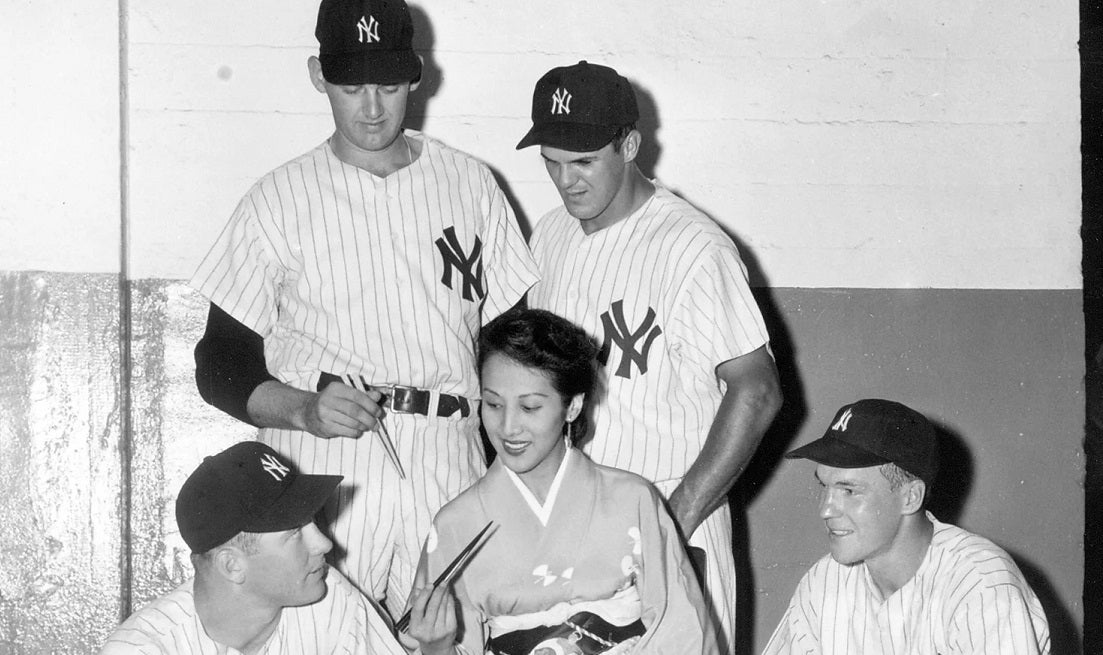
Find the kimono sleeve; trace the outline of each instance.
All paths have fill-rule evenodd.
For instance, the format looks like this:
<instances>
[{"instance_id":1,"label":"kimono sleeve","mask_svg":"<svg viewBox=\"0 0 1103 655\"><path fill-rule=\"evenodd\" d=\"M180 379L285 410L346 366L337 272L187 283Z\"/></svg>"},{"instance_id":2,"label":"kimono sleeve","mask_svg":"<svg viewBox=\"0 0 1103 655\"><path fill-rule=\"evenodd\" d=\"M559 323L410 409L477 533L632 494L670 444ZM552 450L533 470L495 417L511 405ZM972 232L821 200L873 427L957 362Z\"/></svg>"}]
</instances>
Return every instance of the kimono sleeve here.
<instances>
[{"instance_id":1,"label":"kimono sleeve","mask_svg":"<svg viewBox=\"0 0 1103 655\"><path fill-rule=\"evenodd\" d=\"M715 640L715 629L705 607L705 603L697 580L673 522L662 503L657 491L648 486L639 498L641 563L637 581L642 603L643 621L647 630L634 652L673 654L677 653L710 654L719 653Z\"/></svg>"},{"instance_id":2,"label":"kimono sleeve","mask_svg":"<svg viewBox=\"0 0 1103 655\"><path fill-rule=\"evenodd\" d=\"M191 286L232 317L263 337L268 335L277 318L277 304L278 290L285 276L279 253L282 236L270 211L263 187L258 185L242 200L189 282Z\"/></svg>"},{"instance_id":3,"label":"kimono sleeve","mask_svg":"<svg viewBox=\"0 0 1103 655\"><path fill-rule=\"evenodd\" d=\"M486 323L516 304L539 278L536 264L522 235L515 215L509 204L505 195L494 180L489 170L483 168L483 183L486 187L486 230L483 248L483 267L486 280L486 294L482 310L482 321Z\"/></svg>"},{"instance_id":4,"label":"kimono sleeve","mask_svg":"<svg viewBox=\"0 0 1103 655\"><path fill-rule=\"evenodd\" d=\"M440 515L431 526L420 556L413 587L429 587L447 567L454 557L461 552L472 535L466 535L466 539L446 525L442 526L438 523ZM464 576L460 575L453 582L454 594L460 610L457 649L461 655L484 654L486 638L483 614L472 601L464 581ZM417 648L418 643L407 635L399 635L403 645L410 649Z\"/></svg>"}]
</instances>

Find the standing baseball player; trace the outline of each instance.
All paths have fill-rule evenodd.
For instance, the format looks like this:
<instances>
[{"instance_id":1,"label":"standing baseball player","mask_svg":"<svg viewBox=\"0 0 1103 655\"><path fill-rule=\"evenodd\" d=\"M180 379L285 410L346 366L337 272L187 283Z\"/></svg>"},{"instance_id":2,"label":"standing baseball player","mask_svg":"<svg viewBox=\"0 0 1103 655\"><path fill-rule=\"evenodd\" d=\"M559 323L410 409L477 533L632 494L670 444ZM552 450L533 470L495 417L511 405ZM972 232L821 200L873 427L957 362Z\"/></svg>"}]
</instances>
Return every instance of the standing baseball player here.
<instances>
[{"instance_id":1,"label":"standing baseball player","mask_svg":"<svg viewBox=\"0 0 1103 655\"><path fill-rule=\"evenodd\" d=\"M840 408L823 437L785 455L817 462L815 475L822 488L819 513L826 527L830 550L801 580L764 654L882 655L943 654L1037 655L1050 653L1049 626L1040 602L1009 555L987 539L942 522L923 509L939 466L935 429L923 415L893 400L865 399Z\"/></svg>"},{"instance_id":2,"label":"standing baseball player","mask_svg":"<svg viewBox=\"0 0 1103 655\"><path fill-rule=\"evenodd\" d=\"M585 328L600 344L606 395L595 407L593 438L583 448L597 463L634 472L653 482L669 501L671 513L696 557L704 550L704 587L720 630L721 652L732 652L736 595L731 516L726 495L746 465L782 402L763 319L751 294L737 249L716 223L660 185L645 178L635 163L641 142L635 93L628 81L611 68L582 62L551 70L536 83L532 108L533 126L517 148L539 145L547 170L565 204L542 217L530 241L542 278L529 293L529 305L558 313Z\"/></svg>"},{"instance_id":3,"label":"standing baseball player","mask_svg":"<svg viewBox=\"0 0 1103 655\"><path fill-rule=\"evenodd\" d=\"M100 655L198 655L220 653L283 655L401 655L405 653L378 612L348 580L325 564L324 556L333 546L312 520L339 483L341 477L297 474L292 465L269 447L256 442L242 442L204 460L182 486L175 505L180 534L191 549L195 576L130 616L109 638Z\"/></svg>"},{"instance_id":4,"label":"standing baseball player","mask_svg":"<svg viewBox=\"0 0 1103 655\"><path fill-rule=\"evenodd\" d=\"M324 511L339 549L337 564L361 589L393 609L404 606L424 539L436 510L480 477L486 466L478 431L478 388L473 344L480 325L515 304L538 276L506 198L484 164L421 133L402 129L408 95L418 87L422 63L412 48L413 24L403 0L322 0L316 30L321 53L308 61L311 82L329 101L337 130L324 143L262 177L242 200L190 283L212 301L207 333L196 349L198 386L207 401L261 428L260 438L308 471L344 475L346 481Z\"/></svg>"}]
</instances>

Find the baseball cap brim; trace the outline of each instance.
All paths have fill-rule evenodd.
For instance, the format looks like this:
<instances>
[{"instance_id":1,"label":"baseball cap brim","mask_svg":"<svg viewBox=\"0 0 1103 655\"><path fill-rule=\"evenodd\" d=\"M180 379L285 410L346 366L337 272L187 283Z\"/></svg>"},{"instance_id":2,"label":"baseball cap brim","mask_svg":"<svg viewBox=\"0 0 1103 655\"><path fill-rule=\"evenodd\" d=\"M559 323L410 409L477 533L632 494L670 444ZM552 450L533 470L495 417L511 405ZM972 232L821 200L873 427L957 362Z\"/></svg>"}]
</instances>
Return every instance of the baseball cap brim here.
<instances>
[{"instance_id":1,"label":"baseball cap brim","mask_svg":"<svg viewBox=\"0 0 1103 655\"><path fill-rule=\"evenodd\" d=\"M399 84L419 81L421 74L421 61L413 50L343 53L323 53L319 55L323 76L328 83L341 85L378 84L382 85Z\"/></svg>"},{"instance_id":2,"label":"baseball cap brim","mask_svg":"<svg viewBox=\"0 0 1103 655\"><path fill-rule=\"evenodd\" d=\"M611 142L620 127L612 126L587 125L576 123L546 123L539 126L534 125L516 146L518 150L534 145L543 145L573 152L593 152L601 149Z\"/></svg>"},{"instance_id":3,"label":"baseball cap brim","mask_svg":"<svg viewBox=\"0 0 1103 655\"><path fill-rule=\"evenodd\" d=\"M890 460L872 453L862 448L840 440L829 434L817 440L809 443L786 454L785 458L790 459L801 458L811 460L821 464L838 468L861 468L889 463Z\"/></svg>"},{"instance_id":4,"label":"baseball cap brim","mask_svg":"<svg viewBox=\"0 0 1103 655\"><path fill-rule=\"evenodd\" d=\"M245 532L276 532L300 527L310 522L325 504L344 477L339 475L325 475L299 474L292 482L280 497L256 517L250 517L240 529Z\"/></svg>"}]
</instances>

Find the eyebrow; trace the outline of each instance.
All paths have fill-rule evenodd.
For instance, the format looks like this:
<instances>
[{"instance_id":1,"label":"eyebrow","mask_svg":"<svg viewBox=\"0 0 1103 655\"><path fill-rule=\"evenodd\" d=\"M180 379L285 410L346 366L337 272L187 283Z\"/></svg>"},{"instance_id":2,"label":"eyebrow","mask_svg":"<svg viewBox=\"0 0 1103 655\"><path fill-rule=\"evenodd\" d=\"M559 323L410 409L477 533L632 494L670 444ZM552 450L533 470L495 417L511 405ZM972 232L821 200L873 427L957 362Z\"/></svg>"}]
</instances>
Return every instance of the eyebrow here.
<instances>
[{"instance_id":1,"label":"eyebrow","mask_svg":"<svg viewBox=\"0 0 1103 655\"><path fill-rule=\"evenodd\" d=\"M863 488L867 485L860 481L848 478L842 478L834 481L832 484L834 486L850 488ZM817 482L824 486L828 485L819 477L818 472L814 472L813 475Z\"/></svg>"},{"instance_id":2,"label":"eyebrow","mask_svg":"<svg viewBox=\"0 0 1103 655\"><path fill-rule=\"evenodd\" d=\"M521 399L532 397L548 398L551 395L541 392L532 392L520 396ZM503 396L492 389L484 387L483 390L484 393L488 393L500 398Z\"/></svg>"},{"instance_id":3,"label":"eyebrow","mask_svg":"<svg viewBox=\"0 0 1103 655\"><path fill-rule=\"evenodd\" d=\"M542 153L541 156L546 162L559 163L561 164L566 163L570 163L589 162L597 159L597 154L585 154L581 155L561 161L548 157Z\"/></svg>"}]
</instances>

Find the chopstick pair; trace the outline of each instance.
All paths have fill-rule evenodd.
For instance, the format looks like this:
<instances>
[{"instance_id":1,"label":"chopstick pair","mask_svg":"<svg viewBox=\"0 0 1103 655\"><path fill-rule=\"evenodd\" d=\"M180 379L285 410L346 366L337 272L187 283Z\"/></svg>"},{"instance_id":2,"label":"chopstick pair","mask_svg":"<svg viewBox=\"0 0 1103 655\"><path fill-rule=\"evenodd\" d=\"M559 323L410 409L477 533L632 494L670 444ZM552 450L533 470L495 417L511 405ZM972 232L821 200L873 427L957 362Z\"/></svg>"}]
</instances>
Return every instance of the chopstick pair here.
<instances>
[{"instance_id":1,"label":"chopstick pair","mask_svg":"<svg viewBox=\"0 0 1103 655\"><path fill-rule=\"evenodd\" d=\"M377 422L380 430L377 432L389 458L397 470L400 478L405 479L406 477L404 470L400 462L398 454L385 423L380 418ZM369 385L360 377L360 382L359 386L351 373L344 376L344 381L350 386L364 392L368 391Z\"/></svg>"},{"instance_id":2,"label":"chopstick pair","mask_svg":"<svg viewBox=\"0 0 1103 655\"><path fill-rule=\"evenodd\" d=\"M494 521L489 521L484 527L465 547L452 561L437 578L433 583L432 587L434 591L440 586L450 584L461 571L464 566L490 537L487 533L494 525ZM408 629L412 611L408 609L402 616L395 625L396 630L404 633Z\"/></svg>"}]
</instances>

